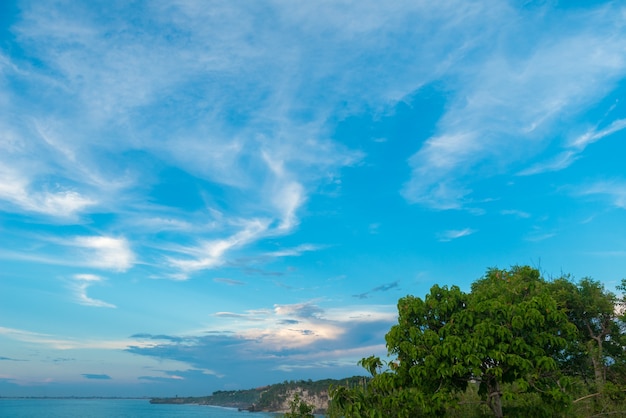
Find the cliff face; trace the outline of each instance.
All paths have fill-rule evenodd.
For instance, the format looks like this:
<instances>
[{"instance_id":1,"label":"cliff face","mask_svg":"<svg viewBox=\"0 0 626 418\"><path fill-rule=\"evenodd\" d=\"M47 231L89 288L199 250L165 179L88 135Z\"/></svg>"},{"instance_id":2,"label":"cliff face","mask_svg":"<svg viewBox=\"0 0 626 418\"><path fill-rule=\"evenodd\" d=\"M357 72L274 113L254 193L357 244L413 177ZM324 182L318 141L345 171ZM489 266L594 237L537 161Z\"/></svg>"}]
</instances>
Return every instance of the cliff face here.
<instances>
[{"instance_id":1,"label":"cliff face","mask_svg":"<svg viewBox=\"0 0 626 418\"><path fill-rule=\"evenodd\" d=\"M324 413L327 411L329 404L329 396L327 390L319 391L312 391L305 389L307 388L296 387L285 392L275 397L269 405L263 405L263 410L282 413L287 412L290 410L292 400L293 400L296 394L298 394L301 401L313 406L315 413L320 414ZM261 401L263 401L263 395L261 395Z\"/></svg>"},{"instance_id":2,"label":"cliff face","mask_svg":"<svg viewBox=\"0 0 626 418\"><path fill-rule=\"evenodd\" d=\"M299 396L300 400L313 407L315 413L322 414L326 412L329 406L329 397L328 393L330 385L351 387L360 386L365 382L363 377L357 376L340 380L328 379L316 381L290 381L247 390L223 391L217 391L209 396L200 397L168 398L154 398L149 402L154 403L187 404L200 404L233 407L253 411L261 411L285 413L290 411L292 402L296 394Z\"/></svg>"}]
</instances>

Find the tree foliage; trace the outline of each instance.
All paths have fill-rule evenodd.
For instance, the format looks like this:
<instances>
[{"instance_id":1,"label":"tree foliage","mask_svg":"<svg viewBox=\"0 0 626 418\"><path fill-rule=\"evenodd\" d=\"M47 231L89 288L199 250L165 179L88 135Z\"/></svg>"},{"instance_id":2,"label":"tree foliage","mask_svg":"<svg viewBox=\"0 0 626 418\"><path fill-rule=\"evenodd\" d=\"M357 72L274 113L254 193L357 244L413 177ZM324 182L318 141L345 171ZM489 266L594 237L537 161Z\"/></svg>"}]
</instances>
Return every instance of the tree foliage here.
<instances>
[{"instance_id":1,"label":"tree foliage","mask_svg":"<svg viewBox=\"0 0 626 418\"><path fill-rule=\"evenodd\" d=\"M487 412L493 416L574 416L574 403L591 391L613 391L613 397L619 397L624 378L624 316L616 307L625 301L605 290L601 283L588 279L574 283L565 278L546 282L534 268L523 266L506 270L488 269L484 277L474 282L468 294L456 286L433 286L425 297L406 296L398 301L398 322L386 335L387 348L393 360L386 364L374 356L361 360L360 364L373 376L367 385L360 388L333 388L332 395L339 416L374 417L454 416L454 411L472 403L477 417Z\"/></svg>"},{"instance_id":2,"label":"tree foliage","mask_svg":"<svg viewBox=\"0 0 626 418\"><path fill-rule=\"evenodd\" d=\"M602 283L585 277L576 284L562 277L552 283L554 297L558 300L561 307L565 309L569 319L577 328L577 338L568 348L564 364L572 374L576 374L589 383L593 383L598 390L602 390L607 378L608 365L615 362L623 353L622 331L620 327L619 314L619 301L616 295L611 292L606 291Z\"/></svg>"}]
</instances>

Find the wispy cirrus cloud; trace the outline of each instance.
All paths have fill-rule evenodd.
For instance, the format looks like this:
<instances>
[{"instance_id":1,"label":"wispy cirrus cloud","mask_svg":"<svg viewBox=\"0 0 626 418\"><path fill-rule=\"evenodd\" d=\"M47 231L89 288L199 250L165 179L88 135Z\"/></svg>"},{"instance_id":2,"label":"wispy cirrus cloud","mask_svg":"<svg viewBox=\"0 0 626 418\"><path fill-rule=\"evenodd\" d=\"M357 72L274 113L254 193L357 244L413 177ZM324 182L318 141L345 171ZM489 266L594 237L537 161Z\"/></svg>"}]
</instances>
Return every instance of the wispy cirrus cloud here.
<instances>
[{"instance_id":1,"label":"wispy cirrus cloud","mask_svg":"<svg viewBox=\"0 0 626 418\"><path fill-rule=\"evenodd\" d=\"M626 209L626 181L621 179L614 179L612 180L607 180L599 181L589 184L577 187L573 194L577 196L597 196L602 197L608 200L610 204L618 208Z\"/></svg>"},{"instance_id":2,"label":"wispy cirrus cloud","mask_svg":"<svg viewBox=\"0 0 626 418\"><path fill-rule=\"evenodd\" d=\"M468 236L478 231L470 228L464 228L466 229L454 230L450 230L444 231L438 234L438 240L441 242L447 242L463 237Z\"/></svg>"},{"instance_id":3,"label":"wispy cirrus cloud","mask_svg":"<svg viewBox=\"0 0 626 418\"><path fill-rule=\"evenodd\" d=\"M0 200L13 205L25 211L47 216L69 220L73 220L76 215L87 210L91 206L95 205L97 201L78 192L69 188L64 189L58 185L44 185L38 190L33 188L29 179L25 178L22 174L9 169L5 165L5 168L0 168Z\"/></svg>"},{"instance_id":4,"label":"wispy cirrus cloud","mask_svg":"<svg viewBox=\"0 0 626 418\"><path fill-rule=\"evenodd\" d=\"M604 128L600 129L597 128L591 129L582 135L576 138L571 142L571 146L579 149L583 149L589 145L605 137L621 131L626 129L626 119L619 119L613 121L610 125Z\"/></svg>"},{"instance_id":5,"label":"wispy cirrus cloud","mask_svg":"<svg viewBox=\"0 0 626 418\"><path fill-rule=\"evenodd\" d=\"M223 283L232 286L241 286L246 285L246 283L242 281L226 278L214 278L213 281L217 283Z\"/></svg>"},{"instance_id":6,"label":"wispy cirrus cloud","mask_svg":"<svg viewBox=\"0 0 626 418\"><path fill-rule=\"evenodd\" d=\"M137 30L110 8L91 13L89 6L69 14L61 5L31 3L11 29L25 56L2 56L2 73L7 99L0 102L0 125L7 134L0 141L4 153L0 200L28 216L36 214L59 217L70 223L106 212L114 215L103 236L122 230L136 254L150 253L150 264L161 270L153 276L186 279L199 271L217 268L258 241L294 232L311 194L341 170L362 160L365 153L333 141L333 121L364 111L385 113L432 82L440 83L449 100L432 136L419 145L408 163L412 172L402 192L408 201L440 209L461 208L472 200L472 179L506 171L508 164L535 154L549 139L558 114L573 114L601 97L624 72L623 43L615 5L599 6L588 15L568 14L564 19L581 30L574 32L558 30L528 37L529 28L545 24L503 2L488 2L470 6L461 1L438 4L406 2L394 9L366 0L357 8L331 3L301 6L269 2L250 8L233 3L210 8L194 2L144 3L123 10L136 18ZM156 186L163 180L155 167L176 168L201 185L194 193L205 205L192 209L158 195ZM618 122L574 142L577 148L623 128ZM540 170L563 168L578 156L572 152L558 155ZM108 264L122 271L132 268L133 260L118 258ZM179 242L178 249L166 248L173 239ZM12 83L29 87L11 90ZM172 208L177 216L163 216ZM275 25L262 24L269 17Z\"/></svg>"},{"instance_id":7,"label":"wispy cirrus cloud","mask_svg":"<svg viewBox=\"0 0 626 418\"><path fill-rule=\"evenodd\" d=\"M391 106L435 79L462 86L454 95L435 132L410 159L413 175L402 192L409 201L439 208L459 208L471 194L471 184L450 179L472 171L478 162L502 158L523 137L540 143L538 132L549 130L551 117L563 109L583 105L623 70L618 37L609 31L594 36L583 29L612 19L610 11L595 13L578 34L563 33L553 39L539 39L515 56L494 48L491 57L478 64L468 58L482 53L490 38L515 42L528 31L524 25L500 25L500 21L518 21L515 10L500 3L469 7L461 2L443 5L407 4L395 11L367 1L363 8L354 9L348 25L334 4L317 5L311 15L287 5L265 4L246 11L231 3L210 12L194 3L169 5L146 4L133 11L149 24L144 31L129 31L123 21L107 19L110 10L81 19L53 6L31 5L14 29L20 42L51 70L45 76L27 61L8 58L7 71L17 79L27 79L56 98L47 109L36 109L32 124L25 119L19 127L7 120L14 138L4 147L25 158L29 135L38 135L35 147L44 168L60 167L57 190L27 194L28 179L0 193L19 207L59 214L89 214L92 207L104 205L128 219L144 219L132 225L128 235L135 249L142 241L131 235L140 225L154 234L166 230L194 236L185 258L167 253L154 257L176 271L166 276L183 280L195 272L221 266L232 253L266 237L289 233L299 224L298 212L307 201L310 192L331 173L362 158L363 154L329 140L327 117L349 96L352 111L383 101ZM244 194L249 198L228 203L226 224L240 218L252 223L263 218L264 227L253 232L247 226L199 233L180 219L160 217L158 212L137 214L138 204L156 178L146 170L155 159L182 169L192 177L215 184L227 193ZM359 65L389 54L396 31L408 36L406 48L394 49L393 66ZM254 17L278 13L278 23L293 36L277 37ZM131 150L143 152L145 164L130 164L111 182L104 181L107 173L117 173ZM4 103L9 114L28 109L28 93L19 101ZM7 159L13 177L26 179L27 168ZM320 49L319 35L327 37L325 45L347 45L351 47ZM401 31L417 16L423 24L409 32ZM586 59L572 60L572 52L596 51ZM176 116L163 106L163 99L176 104ZM240 15L235 24L223 26L224 17ZM107 127L107 147L99 142L103 125ZM189 37L163 37L162 33L190 33ZM570 157L565 156L551 166L564 166ZM439 63L435 66L415 65L424 61ZM515 102L515 111L502 112ZM195 98L205 95L210 105ZM180 118L194 123L182 126ZM159 115L149 120L142 115Z\"/></svg>"},{"instance_id":8,"label":"wispy cirrus cloud","mask_svg":"<svg viewBox=\"0 0 626 418\"><path fill-rule=\"evenodd\" d=\"M568 167L580 158L580 152L568 150L560 153L551 158L550 160L537 163L519 172L518 175L523 176L534 175L547 172L563 170Z\"/></svg>"},{"instance_id":9,"label":"wispy cirrus cloud","mask_svg":"<svg viewBox=\"0 0 626 418\"><path fill-rule=\"evenodd\" d=\"M265 317L259 316L259 312L250 312L242 314L229 312L217 312L212 315L221 318L229 318L238 319L246 321L259 322L265 321L266 319Z\"/></svg>"},{"instance_id":10,"label":"wispy cirrus cloud","mask_svg":"<svg viewBox=\"0 0 626 418\"><path fill-rule=\"evenodd\" d=\"M104 209L118 215L117 229L123 228L133 247L140 251L146 235L167 231L179 233L182 241L197 243L186 246L187 257L178 257L167 252L153 256L153 263L164 263L177 271L164 276L181 279L195 272L222 265L231 253L265 237L288 234L299 224L298 211L307 200L308 191L329 173L358 160L360 155L328 139L324 124L327 112L313 113L313 119L293 121L291 114L302 106L301 87L306 87L294 66L284 64L283 44L266 28L249 27L245 22L254 16L232 4L209 13L205 8L183 3L164 8L157 4L140 6L145 32L128 31L125 22L99 18L82 9L84 19L51 5L29 5L13 29L19 42L52 72L41 73L25 59L5 56L7 76L27 83L37 90L52 92L45 103L27 90L8 93L21 99L3 102L5 114L29 114L17 125L14 119L0 119L15 134L2 144L14 154L6 162L8 180L0 193L0 199L27 211L37 211L60 216L89 215ZM223 212L225 228L198 228L185 221L188 209L175 205L180 217L163 217L165 207L155 196L145 197L159 180L152 170L155 160L180 169L196 180L237 198L224 205L199 189L198 196L207 199L204 216L193 213L196 223L205 224L215 210ZM229 37L220 29L223 18L234 12L248 16L226 27ZM192 42L162 36L163 31L194 33ZM180 118L162 108L164 96L174 99ZM54 189L47 193L39 184L54 171ZM247 226L234 226L239 222L251 224L262 218L264 227L253 231ZM251 33L271 42L250 46ZM23 163L35 155L40 156L36 170ZM117 260L119 269L125 269L133 262ZM197 95L206 96L209 105L199 104ZM143 156L138 160L126 156L134 151ZM156 201L159 205L145 205L146 200ZM55 15L56 23L49 22L48 15ZM29 100L36 100L41 106L31 106Z\"/></svg>"},{"instance_id":11,"label":"wispy cirrus cloud","mask_svg":"<svg viewBox=\"0 0 626 418\"><path fill-rule=\"evenodd\" d=\"M513 209L505 209L507 210L502 210L500 213L503 215L514 216L518 218L530 218L531 214L527 212L519 210Z\"/></svg>"},{"instance_id":12,"label":"wispy cirrus cloud","mask_svg":"<svg viewBox=\"0 0 626 418\"><path fill-rule=\"evenodd\" d=\"M37 263L68 266L80 268L91 268L121 272L127 271L136 264L136 254L130 247L128 240L124 237L116 237L96 235L74 236L67 237L42 234L23 233L21 238L27 237L26 245L33 246L40 251L32 251L27 247L18 247L6 250L0 250L0 257Z\"/></svg>"},{"instance_id":13,"label":"wispy cirrus cloud","mask_svg":"<svg viewBox=\"0 0 626 418\"><path fill-rule=\"evenodd\" d=\"M587 146L615 133L622 131L626 128L626 119L619 119L614 121L608 126L601 129L597 128L590 129L567 144L567 149L553 157L551 160L540 162L519 172L518 175L533 175L551 171L558 171L567 168L582 156L582 154Z\"/></svg>"},{"instance_id":14,"label":"wispy cirrus cloud","mask_svg":"<svg viewBox=\"0 0 626 418\"><path fill-rule=\"evenodd\" d=\"M172 276L179 279L187 279L190 272L201 270L215 268L224 264L226 255L228 251L239 248L253 241L258 239L268 231L269 225L269 220L253 219L254 220L244 221L239 231L228 237L209 241L205 241L193 246L177 247L174 251L184 254L186 258L170 256L166 259L170 265L180 272L176 273Z\"/></svg>"},{"instance_id":15,"label":"wispy cirrus cloud","mask_svg":"<svg viewBox=\"0 0 626 418\"><path fill-rule=\"evenodd\" d=\"M307 252L316 251L324 248L324 246L309 244L302 244L292 248L288 248L266 253L265 255L271 257L286 257L299 256Z\"/></svg>"},{"instance_id":16,"label":"wispy cirrus cloud","mask_svg":"<svg viewBox=\"0 0 626 418\"><path fill-rule=\"evenodd\" d=\"M78 236L67 242L67 244L77 248L84 255L84 264L92 267L110 270L121 271L125 271L132 267L135 261L135 256L126 238L119 238L104 236Z\"/></svg>"},{"instance_id":17,"label":"wispy cirrus cloud","mask_svg":"<svg viewBox=\"0 0 626 418\"><path fill-rule=\"evenodd\" d=\"M111 308L117 308L113 304L89 297L87 294L87 289L93 285L104 280L102 277L91 274L78 274L73 276L73 282L71 285L77 303L88 306Z\"/></svg>"},{"instance_id":18,"label":"wispy cirrus cloud","mask_svg":"<svg viewBox=\"0 0 626 418\"><path fill-rule=\"evenodd\" d=\"M550 239L556 236L558 232L551 230L546 230L542 228L538 227L534 227L525 235L524 240L531 242L538 242Z\"/></svg>"},{"instance_id":19,"label":"wispy cirrus cloud","mask_svg":"<svg viewBox=\"0 0 626 418\"><path fill-rule=\"evenodd\" d=\"M408 161L414 172L402 191L408 201L439 209L465 208L472 200L472 178L478 179L504 173L511 174L520 159L527 160L540 154L547 143L558 137L559 116L575 115L593 105L612 89L617 81L626 74L626 59L623 26L612 24L620 18L620 8L611 4L599 6L594 12L572 13L567 17L567 24L576 24L577 32L559 31L558 27L528 39L527 35L530 27L542 23L518 15L514 9L500 7L488 16L508 25L494 25L495 20L488 20L486 35L500 40L506 45L518 45L510 48L495 45L487 40L471 52L479 53L486 44L491 48L486 59L459 65L459 72L452 70L447 75L456 79L456 90L437 126L436 131ZM573 142L572 147L543 162L522 171L526 175L565 168L578 158L582 147L611 133L624 128L619 120L606 129L590 133ZM572 132L579 127L574 122Z\"/></svg>"},{"instance_id":20,"label":"wispy cirrus cloud","mask_svg":"<svg viewBox=\"0 0 626 418\"><path fill-rule=\"evenodd\" d=\"M81 337L77 338L37 332L28 330L5 327L0 326L0 335L13 340L27 343L44 348L50 348L60 350L83 349L99 349L116 350L123 349L131 344L138 345L134 339L97 339ZM145 344L138 344L142 346Z\"/></svg>"}]
</instances>

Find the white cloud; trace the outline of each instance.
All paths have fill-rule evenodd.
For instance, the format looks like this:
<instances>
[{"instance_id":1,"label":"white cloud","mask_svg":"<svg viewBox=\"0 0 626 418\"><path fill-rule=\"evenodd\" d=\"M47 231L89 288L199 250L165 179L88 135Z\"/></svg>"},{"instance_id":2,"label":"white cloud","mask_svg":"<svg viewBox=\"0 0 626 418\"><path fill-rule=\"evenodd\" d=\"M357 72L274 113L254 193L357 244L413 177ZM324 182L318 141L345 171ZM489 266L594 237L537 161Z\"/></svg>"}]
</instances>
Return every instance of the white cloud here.
<instances>
[{"instance_id":1,"label":"white cloud","mask_svg":"<svg viewBox=\"0 0 626 418\"><path fill-rule=\"evenodd\" d=\"M83 264L92 267L110 270L125 271L132 267L135 262L135 256L129 245L128 241L124 238L116 238L104 236L82 236L74 238L66 244L81 248L84 258Z\"/></svg>"},{"instance_id":2,"label":"white cloud","mask_svg":"<svg viewBox=\"0 0 626 418\"><path fill-rule=\"evenodd\" d=\"M583 149L590 144L599 140L614 133L618 132L626 128L626 119L620 119L614 121L607 127L601 130L595 129L590 130L584 134L578 137L571 142L571 146L576 148Z\"/></svg>"},{"instance_id":3,"label":"white cloud","mask_svg":"<svg viewBox=\"0 0 626 418\"><path fill-rule=\"evenodd\" d=\"M500 9L501 14L484 22L491 32L491 39L487 39L472 52L485 58L477 61L468 60L473 54L466 55L447 75L454 78L454 86L459 88L453 93L435 132L410 159L412 175L402 192L409 201L440 209L461 208L471 202L471 180L458 180L462 178L480 178L511 171L511 167L536 155L545 148L545 144L558 138L563 117L571 117L593 105L614 88L616 82L626 74L626 41L620 25L614 23L621 18L612 5L606 5L591 13L562 15L557 25L541 35L527 37L534 25L544 25L546 21L532 21L530 15L520 16L517 11ZM528 169L522 174L532 174L565 168L576 159L577 150L568 149L550 161ZM578 148L624 127L619 121L609 128L574 142ZM559 30L561 25L575 25L578 29L574 32ZM577 128L575 118L572 118L572 130Z\"/></svg>"},{"instance_id":4,"label":"white cloud","mask_svg":"<svg viewBox=\"0 0 626 418\"><path fill-rule=\"evenodd\" d=\"M274 310L277 315L287 316L290 315L300 318L319 318L324 311L312 302L304 302L306 303L290 304L283 304L285 305L277 304L275 305Z\"/></svg>"},{"instance_id":5,"label":"white cloud","mask_svg":"<svg viewBox=\"0 0 626 418\"><path fill-rule=\"evenodd\" d=\"M196 246L181 247L177 249L178 252L186 254L187 258L168 257L168 263L173 267L180 270L181 274L174 276L179 279L186 279L188 274L195 271L215 268L222 265L225 261L224 257L229 250L238 248L260 238L268 229L268 221L257 219L241 221L240 230L232 235L226 238L203 242Z\"/></svg>"},{"instance_id":6,"label":"white cloud","mask_svg":"<svg viewBox=\"0 0 626 418\"><path fill-rule=\"evenodd\" d=\"M52 191L46 190L32 190L28 179L9 167L5 166L4 168L0 167L0 199L7 201L26 211L61 218L69 218L83 211L87 208L96 204L95 200L82 195L78 192L71 190L66 190L60 189Z\"/></svg>"},{"instance_id":7,"label":"white cloud","mask_svg":"<svg viewBox=\"0 0 626 418\"><path fill-rule=\"evenodd\" d=\"M397 320L397 307L394 305L353 305L348 307L336 308L331 308L325 311L325 318L335 321L352 323L357 322L364 322L362 323L377 321L393 322Z\"/></svg>"},{"instance_id":8,"label":"white cloud","mask_svg":"<svg viewBox=\"0 0 626 418\"><path fill-rule=\"evenodd\" d=\"M108 149L120 154L126 149L139 149L196 176L250 192L262 212L271 206L279 223L276 232L288 232L299 223L295 212L306 200L310 184L363 156L358 151L351 151L327 139L327 118L349 96L349 106L358 109L374 103L398 101L432 78L432 73L450 64L450 55L430 57L431 51L445 51L444 46L482 33L463 23L492 13L501 7L469 7L462 2L451 5L411 4L390 8L375 2L364 2L357 8L329 3L295 7L284 3L267 3L252 10L231 3L208 9L195 3L179 2L166 6L152 2L139 12L152 24L141 31L130 31L123 20L107 19L107 9L96 15L67 14L61 7L34 5L24 12L22 21L14 28L21 42L60 76L58 80L49 77L38 81L43 88L55 91L57 109L68 109L67 113L50 111L47 118L68 126L81 126L81 133L63 129L56 135L42 134L42 138L68 160L75 164L95 149L101 127L111 120L131 129L133 135L107 132ZM388 47L407 24L412 27L411 36L387 67L367 64L391 53ZM176 114L162 113L148 122L141 117L164 97L178 104ZM258 16L271 15L275 25L258 25ZM271 155L278 163L263 167L262 154ZM423 64L424 58L437 63L437 70ZM109 172L101 161L92 160L102 172ZM192 120L196 123L182 127L180 119ZM244 122L240 125L229 124L232 116ZM163 33L190 33L181 38ZM424 25L414 25L415 17L425 21ZM205 101L196 101L194 97L206 97Z\"/></svg>"},{"instance_id":9,"label":"white cloud","mask_svg":"<svg viewBox=\"0 0 626 418\"><path fill-rule=\"evenodd\" d=\"M527 212L519 210L515 210L514 209L510 210L502 210L500 213L503 215L509 215L514 216L520 218L530 218L531 214Z\"/></svg>"},{"instance_id":10,"label":"white cloud","mask_svg":"<svg viewBox=\"0 0 626 418\"><path fill-rule=\"evenodd\" d=\"M213 315L221 318L225 318L240 319L246 321L258 322L262 322L267 319L264 317L260 317L258 312L248 312L244 314L240 314L229 312L217 312Z\"/></svg>"},{"instance_id":11,"label":"white cloud","mask_svg":"<svg viewBox=\"0 0 626 418\"><path fill-rule=\"evenodd\" d=\"M103 339L93 339L88 337L74 338L75 337L60 336L20 329L5 327L0 326L0 335L4 336L12 340L30 343L60 350L81 349L92 349L121 350L125 349L131 345L136 345L144 347L154 345L150 342L137 342L132 339L111 340Z\"/></svg>"},{"instance_id":12,"label":"white cloud","mask_svg":"<svg viewBox=\"0 0 626 418\"><path fill-rule=\"evenodd\" d=\"M578 188L574 194L581 196L596 196L594 195L602 196L608 199L613 206L623 209L626 209L626 181L620 180L609 180L605 181L601 181Z\"/></svg>"},{"instance_id":13,"label":"white cloud","mask_svg":"<svg viewBox=\"0 0 626 418\"><path fill-rule=\"evenodd\" d=\"M564 151L558 154L548 161L538 163L519 172L518 175L522 176L539 174L545 172L558 171L568 167L578 159L580 158L579 152L568 150L569 151Z\"/></svg>"},{"instance_id":14,"label":"white cloud","mask_svg":"<svg viewBox=\"0 0 626 418\"><path fill-rule=\"evenodd\" d=\"M74 282L71 286L74 292L77 302L83 305L97 307L116 308L116 306L112 304L99 300L91 298L87 295L87 289L97 282L104 281L101 277L91 274L78 274L73 276Z\"/></svg>"},{"instance_id":15,"label":"white cloud","mask_svg":"<svg viewBox=\"0 0 626 418\"><path fill-rule=\"evenodd\" d=\"M275 196L274 201L281 213L281 221L278 227L278 231L289 231L298 224L298 219L296 215L296 211L302 204L304 199L303 196L303 188L298 182L290 182L282 188Z\"/></svg>"},{"instance_id":16,"label":"white cloud","mask_svg":"<svg viewBox=\"0 0 626 418\"><path fill-rule=\"evenodd\" d=\"M40 103L41 96L12 91L22 100L7 101L5 115L20 114L29 115L19 130L12 118L5 123L18 131L16 138L32 147L26 155L37 155L42 176L53 171L64 186L50 196L42 195L38 208L53 213L88 213L96 204L119 216L127 235L173 231L182 242L197 242L178 249L188 257L155 255L177 270L171 277L186 278L190 272L222 266L231 252L263 238L292 232L299 224L298 213L318 184L364 156L361 151L352 151L331 140L327 119L350 97L350 111L368 107L372 103L394 103L430 79L431 67L420 65L429 51L444 51L443 44L456 42L460 34L474 36L481 31L466 28L463 22L498 8L468 7L462 3L452 6L407 3L394 9L375 2L366 2L357 8L329 3L296 7L283 3L267 3L250 8L231 3L209 8L198 3L178 2L167 4L147 3L129 12L141 14L142 30L131 30L124 19L108 19L109 9L91 15L85 8L71 12L54 4L33 4L22 12L21 21L13 27L19 43L50 70L42 73L25 61L7 56L5 68L36 91L46 91L48 100L34 108L29 102ZM167 219L156 208L146 208L144 192L157 180L149 169L152 161L179 168L190 176L234 192L223 212L225 225L236 219L264 219L264 230L230 226L212 231L181 220L186 214ZM112 247L107 251L84 242L85 247L106 256L102 261L90 260L92 266L111 265L120 270L128 269L134 261ZM415 30L388 67L368 65L390 52L388 46L408 24ZM433 32L442 33L440 19L452 13L444 28L455 33L449 38L422 36ZM124 164L130 151L142 154L148 163ZM275 25L259 25L259 17L271 16ZM426 15L427 25L414 26L414 18ZM29 170L9 161L20 177ZM448 60L433 57L440 71ZM165 107L164 103L175 105L176 113ZM197 215L198 225L207 219ZM167 33L190 36L163 36Z\"/></svg>"},{"instance_id":17,"label":"white cloud","mask_svg":"<svg viewBox=\"0 0 626 418\"><path fill-rule=\"evenodd\" d=\"M93 274L77 274L73 276L74 279L78 281L91 282L98 282L103 280L101 277Z\"/></svg>"},{"instance_id":18,"label":"white cloud","mask_svg":"<svg viewBox=\"0 0 626 418\"><path fill-rule=\"evenodd\" d=\"M614 121L607 127L600 130L596 128L588 130L585 134L579 136L568 144L568 149L555 156L550 160L536 164L518 173L518 175L532 175L552 171L558 171L568 167L581 157L583 151L589 145L626 128L626 119L619 119Z\"/></svg>"},{"instance_id":19,"label":"white cloud","mask_svg":"<svg viewBox=\"0 0 626 418\"><path fill-rule=\"evenodd\" d=\"M466 228L461 230L449 230L439 233L438 236L439 241L443 242L447 242L466 236L468 236L478 231L470 228Z\"/></svg>"},{"instance_id":20,"label":"white cloud","mask_svg":"<svg viewBox=\"0 0 626 418\"><path fill-rule=\"evenodd\" d=\"M373 323L392 323L398 318L395 305L349 306L338 308L323 309L311 301L293 304L275 304L273 310L264 309L260 310L248 310L243 313L225 312L218 312L213 314L225 322L218 327L215 323L211 329L222 329L247 339L254 340L266 348L287 348L304 347L317 343L321 340L338 340L352 329L356 325L365 325Z\"/></svg>"},{"instance_id":21,"label":"white cloud","mask_svg":"<svg viewBox=\"0 0 626 418\"><path fill-rule=\"evenodd\" d=\"M616 18L609 5L586 17L565 15L579 30L572 34L558 27L542 38L530 34L534 26L546 23L518 13L506 3L496 1L470 5L465 2L401 2L392 7L375 1L363 1L358 4L328 2L307 4L260 3L251 8L234 2L209 7L195 2L145 3L127 11L143 16L134 28L124 19L109 19L111 10L67 10L60 5L32 3L13 28L19 45L42 64L45 72L18 57L1 56L2 72L29 86L28 90L7 89L7 99L0 102L0 126L11 135L0 143L12 156L0 160L7 168L0 177L0 199L26 211L75 220L78 214L90 215L96 208L116 216L112 230L123 230L137 252L144 252L143 242L151 242L153 264L165 263L173 272L169 277L185 279L193 272L225 265L233 253L265 238L293 232L311 192L365 156L361 151L351 150L333 140L333 122L358 112L385 113L429 83L440 82L450 99L434 133L408 161L413 173L402 191L407 200L441 209L462 208L472 197L472 182L463 179L484 166L489 174L507 169L506 165L529 156L549 140L556 118L565 110L573 114L603 95L624 71L624 38L610 23ZM162 166L178 169L208 189L218 189L223 201L204 189L198 192L206 201L203 209L176 207L176 216L164 215L170 208L158 201L151 207L153 186L161 180L153 169ZM74 245L85 249L85 265L125 271L136 262L127 241L107 241L77 241ZM575 143L590 142L624 127L616 124ZM575 155L564 154L547 166L555 170L570 164ZM41 185L52 172L59 184ZM170 233L168 243L154 238ZM599 35L592 34L590 28L603 28ZM219 220L210 211L224 213ZM25 115L18 122L10 115Z\"/></svg>"},{"instance_id":22,"label":"white cloud","mask_svg":"<svg viewBox=\"0 0 626 418\"><path fill-rule=\"evenodd\" d=\"M246 284L245 282L237 280L226 278L214 278L213 281L219 283L224 283L231 286L241 286Z\"/></svg>"},{"instance_id":23,"label":"white cloud","mask_svg":"<svg viewBox=\"0 0 626 418\"><path fill-rule=\"evenodd\" d=\"M285 249L280 250L266 253L265 256L276 257L284 257L299 256L306 252L316 251L322 248L321 246L309 244L303 244L296 247Z\"/></svg>"}]
</instances>

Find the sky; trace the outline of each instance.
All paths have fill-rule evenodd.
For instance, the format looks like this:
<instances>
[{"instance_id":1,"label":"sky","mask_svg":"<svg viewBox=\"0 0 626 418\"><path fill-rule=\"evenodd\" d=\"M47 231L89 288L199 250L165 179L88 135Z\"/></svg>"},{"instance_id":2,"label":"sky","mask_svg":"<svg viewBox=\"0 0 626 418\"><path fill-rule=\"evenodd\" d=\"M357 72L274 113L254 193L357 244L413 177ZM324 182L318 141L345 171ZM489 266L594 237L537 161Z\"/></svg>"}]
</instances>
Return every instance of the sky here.
<instances>
[{"instance_id":1,"label":"sky","mask_svg":"<svg viewBox=\"0 0 626 418\"><path fill-rule=\"evenodd\" d=\"M396 320L396 300L406 295L424 296L432 285L459 285L464 291L489 268L531 265L549 279L568 274L574 280L591 276L612 290L626 274L626 6L620 1L424 0L382 2L374 0L256 1L4 1L0 2L0 396L200 396L218 390L245 389L288 380L335 378L366 374L356 363L361 357L386 354L384 335Z\"/></svg>"}]
</instances>

